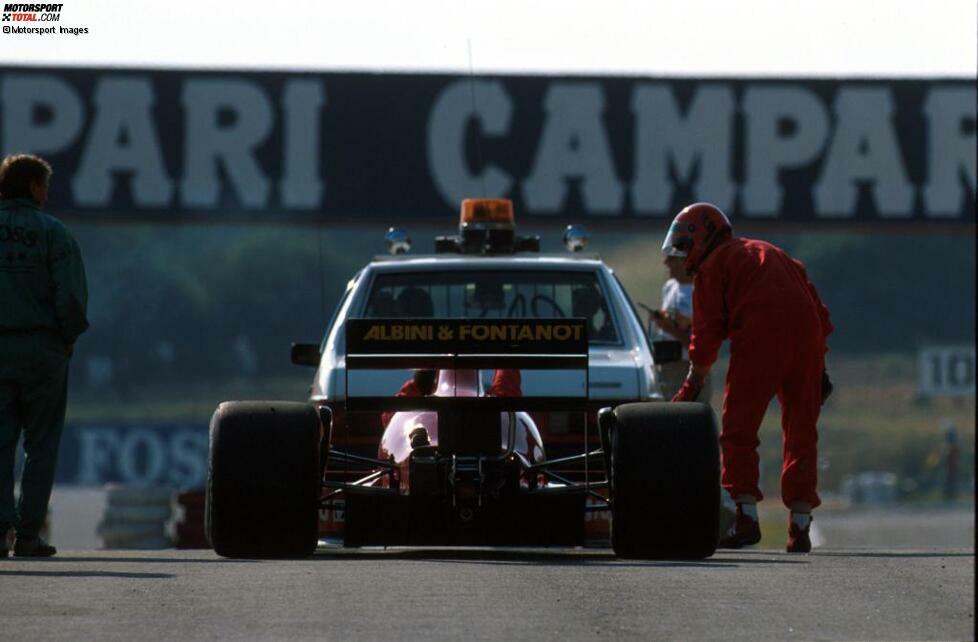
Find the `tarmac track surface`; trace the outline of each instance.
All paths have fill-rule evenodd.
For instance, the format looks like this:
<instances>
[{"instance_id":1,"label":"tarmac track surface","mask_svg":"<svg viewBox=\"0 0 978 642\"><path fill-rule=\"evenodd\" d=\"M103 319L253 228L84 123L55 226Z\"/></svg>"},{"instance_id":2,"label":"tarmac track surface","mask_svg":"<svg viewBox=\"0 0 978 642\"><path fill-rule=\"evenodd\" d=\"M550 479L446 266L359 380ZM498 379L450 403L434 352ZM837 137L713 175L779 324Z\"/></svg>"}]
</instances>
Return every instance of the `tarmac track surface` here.
<instances>
[{"instance_id":1,"label":"tarmac track surface","mask_svg":"<svg viewBox=\"0 0 978 642\"><path fill-rule=\"evenodd\" d=\"M808 556L766 551L722 552L702 562L654 562L618 560L606 549L514 550L472 549L323 549L309 560L267 561L225 560L208 551L64 551L53 560L0 559L0 639L37 640L350 639L624 639L877 640L974 639L974 548L908 550L822 549Z\"/></svg>"}]
</instances>

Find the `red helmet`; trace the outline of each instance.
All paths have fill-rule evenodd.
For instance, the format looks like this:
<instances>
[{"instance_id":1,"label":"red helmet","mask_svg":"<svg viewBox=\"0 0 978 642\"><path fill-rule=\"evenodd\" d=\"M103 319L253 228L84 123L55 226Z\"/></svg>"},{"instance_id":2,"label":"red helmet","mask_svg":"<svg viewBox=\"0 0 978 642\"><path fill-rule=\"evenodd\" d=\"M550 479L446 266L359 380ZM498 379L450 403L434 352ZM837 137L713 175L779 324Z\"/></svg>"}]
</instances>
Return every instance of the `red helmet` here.
<instances>
[{"instance_id":1,"label":"red helmet","mask_svg":"<svg viewBox=\"0 0 978 642\"><path fill-rule=\"evenodd\" d=\"M690 272L694 271L719 242L732 235L732 227L726 215L717 207L709 203L700 202L689 205L677 214L670 227L662 247L664 253L675 256L686 256L685 267Z\"/></svg>"}]
</instances>

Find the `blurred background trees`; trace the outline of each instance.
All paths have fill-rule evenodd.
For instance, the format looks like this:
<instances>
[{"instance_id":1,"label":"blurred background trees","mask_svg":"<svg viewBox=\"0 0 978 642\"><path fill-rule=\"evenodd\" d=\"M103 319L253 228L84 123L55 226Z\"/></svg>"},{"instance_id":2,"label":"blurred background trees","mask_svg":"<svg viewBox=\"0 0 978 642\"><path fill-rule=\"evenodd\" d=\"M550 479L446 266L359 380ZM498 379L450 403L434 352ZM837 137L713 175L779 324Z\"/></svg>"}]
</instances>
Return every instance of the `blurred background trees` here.
<instances>
[{"instance_id":1,"label":"blurred background trees","mask_svg":"<svg viewBox=\"0 0 978 642\"><path fill-rule=\"evenodd\" d=\"M253 225L102 225L72 224L84 253L89 275L91 330L80 339L73 364L69 421L180 420L205 425L218 401L233 398L307 399L312 370L291 365L288 348L292 341L319 341L348 280L375 255L383 253L383 229ZM921 400L916 393L918 348L932 344L973 344L975 329L975 251L972 237L804 233L766 237L802 260L832 313L837 332L830 339L829 365L838 386L821 419L820 474L822 489L839 489L846 476L865 469L896 472L903 492L911 497L937 493L937 473L932 462L941 445L941 420L951 418L962 430L962 470L974 471L974 398ZM661 234L593 231L591 248L613 267L634 300L658 305L665 272L660 256ZM780 470L780 414L774 401L761 430L762 485L774 499ZM430 252L434 234L452 232L449 227L411 229L415 252ZM542 235L543 252L564 253L558 228L525 230ZM719 413L722 384L718 382L712 404ZM720 382L726 370L723 356L714 374Z\"/></svg>"},{"instance_id":2,"label":"blurred background trees","mask_svg":"<svg viewBox=\"0 0 978 642\"><path fill-rule=\"evenodd\" d=\"M143 383L184 382L242 375L287 376L296 372L287 357L291 340L318 341L346 282L374 255L383 252L381 231L257 225L231 226L106 225L76 224L74 228L86 258L91 290L91 331L80 341L74 376L79 385L112 385L122 389ZM831 340L833 356L914 354L922 343L971 343L975 330L975 254L972 237L871 235L795 234L770 238L802 260L830 309L837 329ZM614 268L634 299L656 304L665 275L659 255L660 240L656 235L595 232L592 247ZM560 252L559 231L542 230L544 251ZM433 230L414 230L416 251L427 251Z\"/></svg>"}]
</instances>

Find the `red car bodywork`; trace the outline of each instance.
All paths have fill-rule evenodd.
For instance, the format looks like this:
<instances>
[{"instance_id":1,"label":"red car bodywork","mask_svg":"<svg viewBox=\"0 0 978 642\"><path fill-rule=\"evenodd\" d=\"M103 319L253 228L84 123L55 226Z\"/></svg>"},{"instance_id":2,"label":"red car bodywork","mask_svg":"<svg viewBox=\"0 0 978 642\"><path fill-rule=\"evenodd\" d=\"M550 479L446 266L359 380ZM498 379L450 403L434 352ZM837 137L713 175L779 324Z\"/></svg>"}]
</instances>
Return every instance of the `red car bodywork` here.
<instances>
[{"instance_id":1,"label":"red car bodywork","mask_svg":"<svg viewBox=\"0 0 978 642\"><path fill-rule=\"evenodd\" d=\"M378 458L384 460L392 459L398 465L400 489L405 493L409 487L408 464L412 449L411 434L420 427L426 430L431 445L438 446L438 418L436 412L422 411L418 412L399 412L394 414L385 428L378 451ZM481 397L481 381L477 370L441 370L433 396L450 397ZM515 452L520 453L533 464L545 459L542 440L535 424L528 413L516 412ZM506 376L497 374L489 393L510 393L492 396L519 396L518 383L515 388L506 380ZM500 426L503 449L508 449L508 429L509 419L507 413L500 413Z\"/></svg>"}]
</instances>

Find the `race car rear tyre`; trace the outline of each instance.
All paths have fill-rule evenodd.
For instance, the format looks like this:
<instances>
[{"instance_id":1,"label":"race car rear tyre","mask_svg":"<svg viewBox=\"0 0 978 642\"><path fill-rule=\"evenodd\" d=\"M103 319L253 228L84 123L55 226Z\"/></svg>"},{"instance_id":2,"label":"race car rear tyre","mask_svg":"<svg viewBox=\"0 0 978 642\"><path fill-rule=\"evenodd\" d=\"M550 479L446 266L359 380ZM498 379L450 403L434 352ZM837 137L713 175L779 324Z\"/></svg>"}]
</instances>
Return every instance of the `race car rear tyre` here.
<instances>
[{"instance_id":1,"label":"race car rear tyre","mask_svg":"<svg viewBox=\"0 0 978 642\"><path fill-rule=\"evenodd\" d=\"M221 403L212 417L210 427L209 471L206 493L205 524L208 541L219 555L236 558L284 558L307 557L315 551L318 539L318 506L321 479L319 471L321 424L315 408L308 403L246 401Z\"/></svg>"},{"instance_id":2,"label":"race car rear tyre","mask_svg":"<svg viewBox=\"0 0 978 642\"><path fill-rule=\"evenodd\" d=\"M612 544L616 555L625 558L652 559L702 559L714 554L718 541L720 500L718 440L715 415L709 405L698 403L648 403L625 404L615 408L611 431Z\"/></svg>"}]
</instances>

